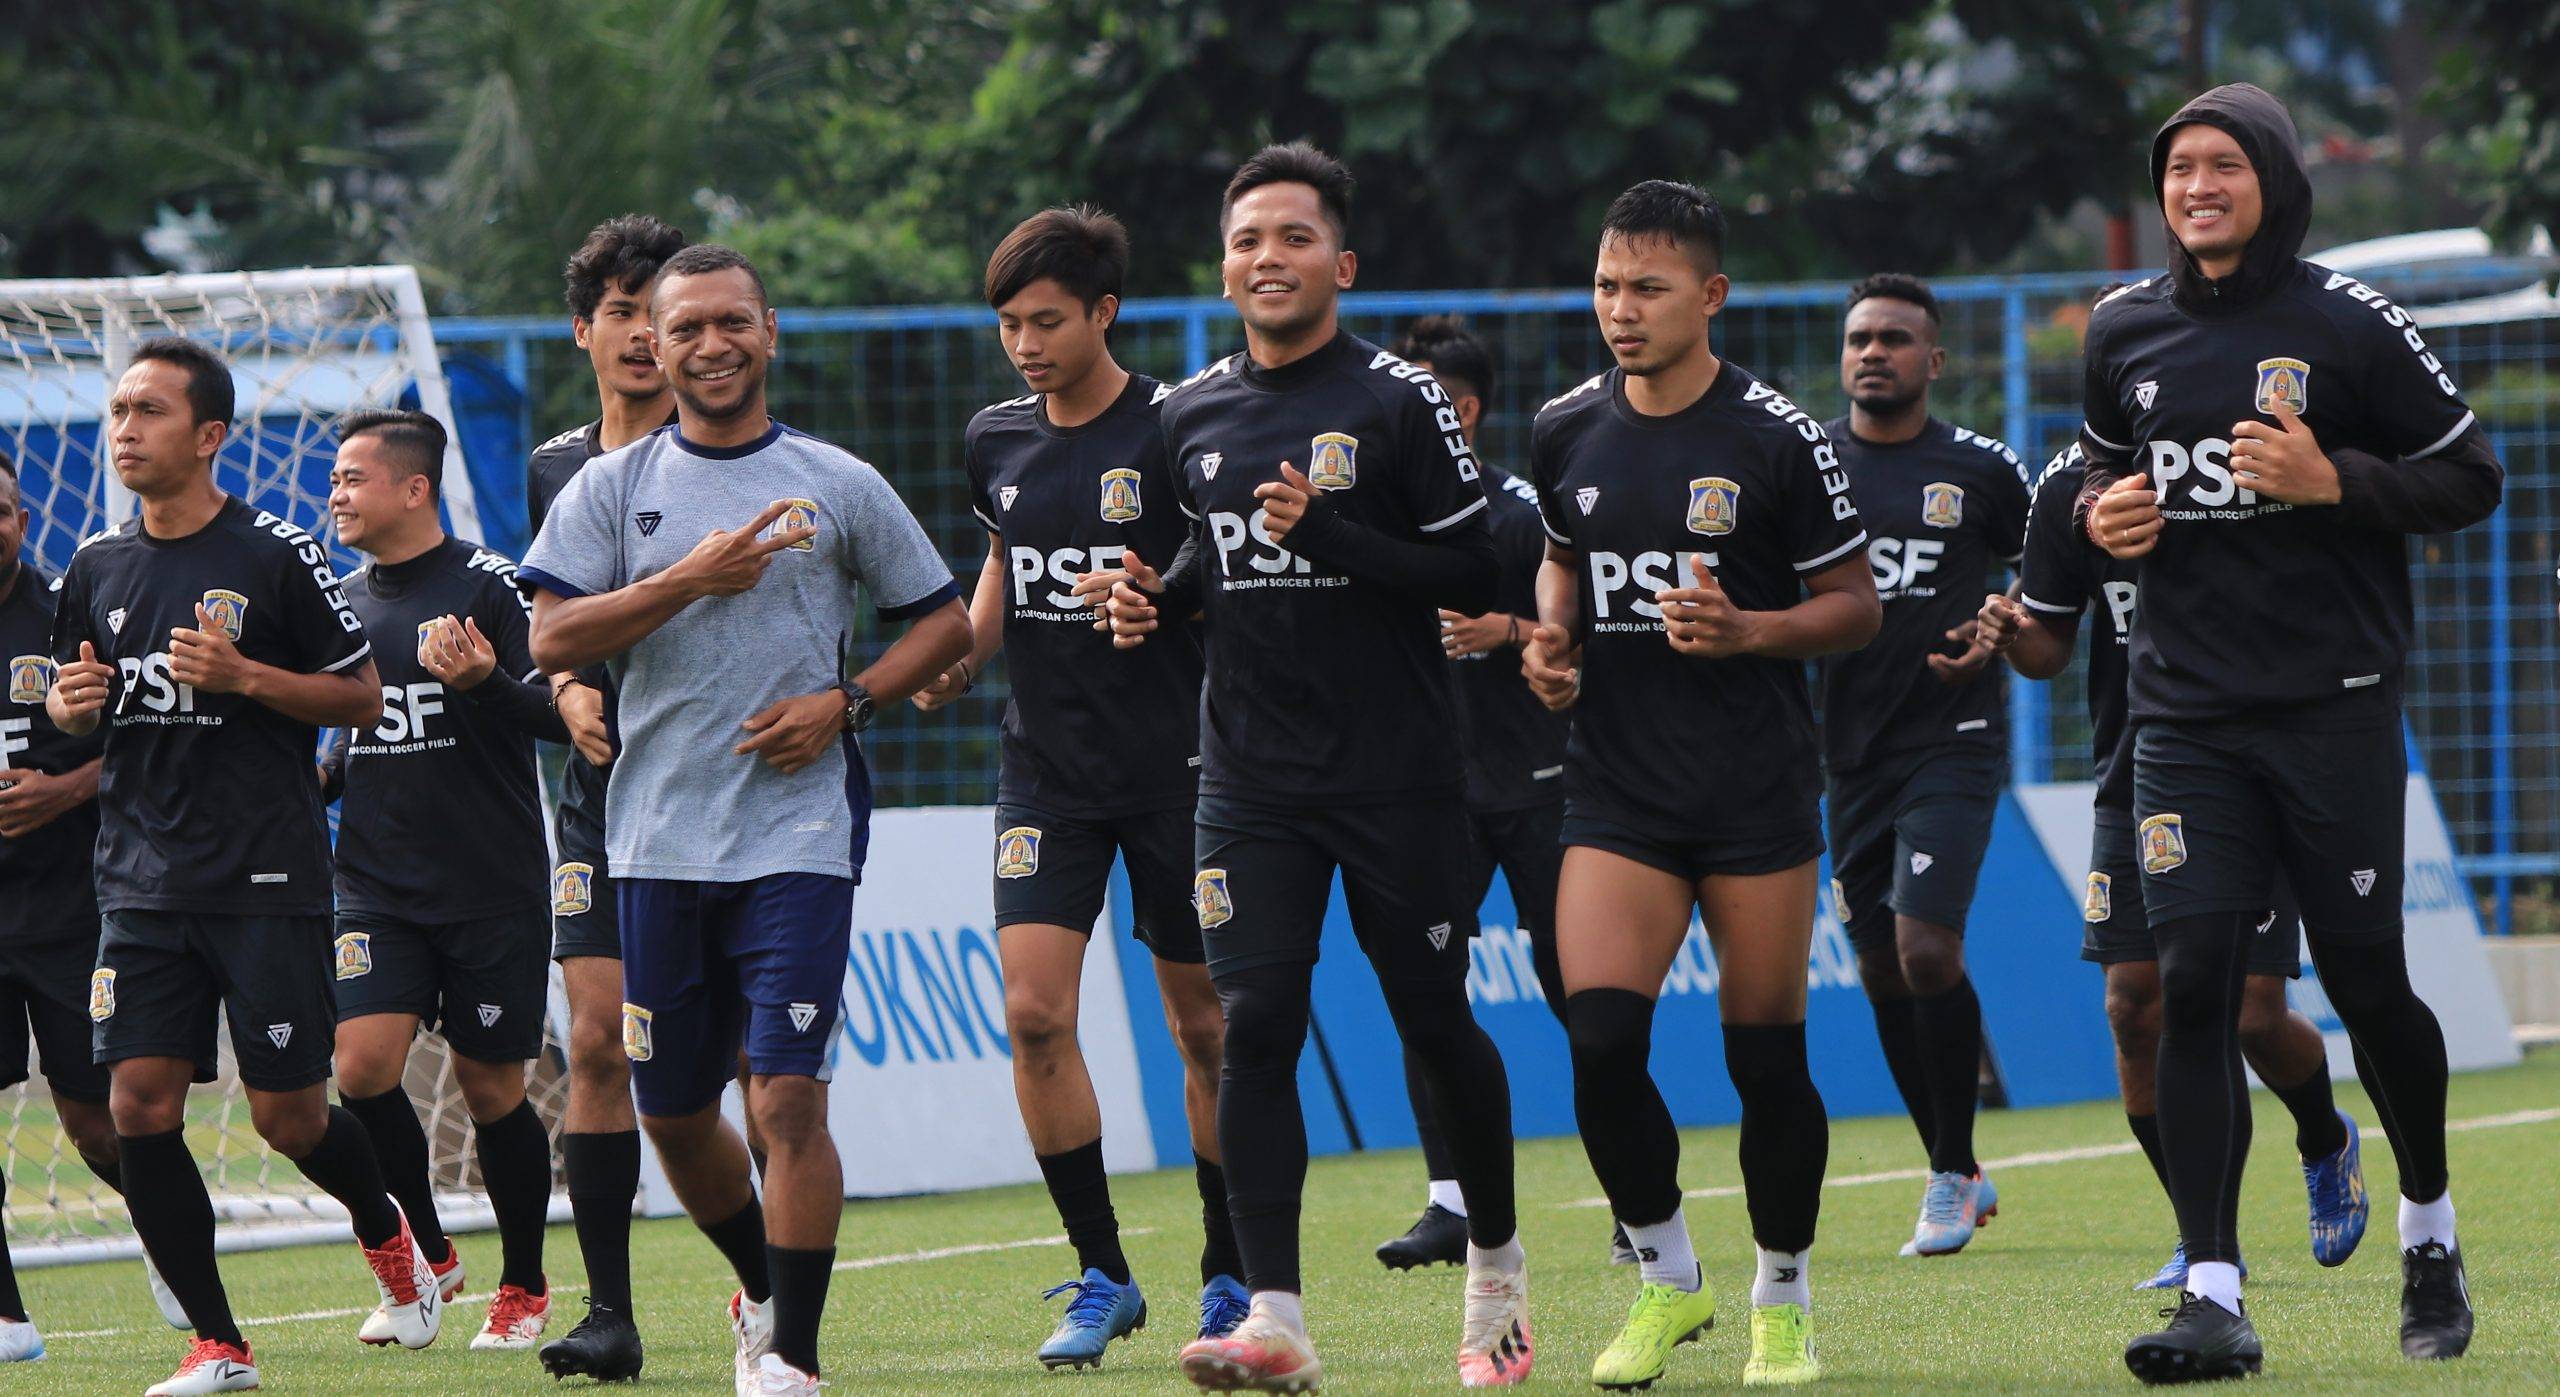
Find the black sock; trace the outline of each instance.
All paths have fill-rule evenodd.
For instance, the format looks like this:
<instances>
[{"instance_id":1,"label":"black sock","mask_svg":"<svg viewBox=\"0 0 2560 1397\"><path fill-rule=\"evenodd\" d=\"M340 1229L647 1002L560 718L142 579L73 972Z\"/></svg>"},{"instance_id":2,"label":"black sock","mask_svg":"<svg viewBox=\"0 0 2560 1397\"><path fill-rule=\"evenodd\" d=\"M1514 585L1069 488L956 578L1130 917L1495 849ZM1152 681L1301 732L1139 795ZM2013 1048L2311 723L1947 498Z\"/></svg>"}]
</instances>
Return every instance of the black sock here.
<instances>
[{"instance_id":1,"label":"black sock","mask_svg":"<svg viewBox=\"0 0 2560 1397\"><path fill-rule=\"evenodd\" d=\"M1217 1116L1219 1143L1229 1187L1230 1214L1249 1290L1300 1291L1299 1224L1308 1153L1296 1068L1309 1032L1312 962L1254 965L1216 977L1226 1025Z\"/></svg>"},{"instance_id":2,"label":"black sock","mask_svg":"<svg viewBox=\"0 0 2560 1397\"><path fill-rule=\"evenodd\" d=\"M1979 1000L1968 976L1959 978L1954 986L1935 995L1915 996L1913 1003L1932 1108L1934 1135L1930 1150L1932 1171L1971 1176L1979 1171L1974 1149L1974 1128L1979 1092L1982 1034Z\"/></svg>"},{"instance_id":3,"label":"black sock","mask_svg":"<svg viewBox=\"0 0 2560 1397\"><path fill-rule=\"evenodd\" d=\"M2244 950L2254 919L2217 912L2176 919L2154 928L2162 983L2162 1027L2157 1078L2158 1114L2173 1200L2188 1262L2238 1262L2237 1214L2242 1175L2253 1128L2237 1028L2247 965Z\"/></svg>"},{"instance_id":4,"label":"black sock","mask_svg":"<svg viewBox=\"0 0 2560 1397\"><path fill-rule=\"evenodd\" d=\"M450 1257L452 1247L442 1228L431 1185L429 1146L411 1100L403 1088L397 1086L373 1098L341 1095L342 1106L364 1128L386 1189L399 1204L422 1255L433 1261Z\"/></svg>"},{"instance_id":5,"label":"black sock","mask_svg":"<svg viewBox=\"0 0 2560 1397\"><path fill-rule=\"evenodd\" d=\"M2302 1160L2315 1160L2335 1154L2346 1145L2345 1127L2335 1108L2331 1081L2325 1059L2302 1080L2285 1087L2269 1083L2269 1090L2283 1103L2294 1120L2296 1153Z\"/></svg>"},{"instance_id":6,"label":"black sock","mask_svg":"<svg viewBox=\"0 0 2560 1397\"><path fill-rule=\"evenodd\" d=\"M2395 939L2373 944L2324 946L2315 939L2312 950L2324 991L2358 1047L2358 1067L2385 1126L2398 1166L2402 1196L2428 1202L2443 1195L2449 1182L2445 1142L2447 1055L2440 1025L2433 1011L2415 994L2407 977L2404 944Z\"/></svg>"},{"instance_id":7,"label":"black sock","mask_svg":"<svg viewBox=\"0 0 2560 1397\"><path fill-rule=\"evenodd\" d=\"M496 1121L476 1126L476 1148L484 1184L489 1194L501 1236L502 1260L501 1285L515 1285L534 1295L544 1294L543 1249L550 1190L549 1139L537 1112L529 1100Z\"/></svg>"},{"instance_id":8,"label":"black sock","mask_svg":"<svg viewBox=\"0 0 2560 1397\"><path fill-rule=\"evenodd\" d=\"M819 1374L818 1337L836 1253L836 1248L800 1249L768 1246L766 1263L773 1283L773 1353L787 1363L813 1376Z\"/></svg>"},{"instance_id":9,"label":"black sock","mask_svg":"<svg viewBox=\"0 0 2560 1397\"><path fill-rule=\"evenodd\" d=\"M1202 1206L1204 1244L1200 1263L1201 1279L1204 1284L1220 1276L1240 1278L1243 1271L1229 1210L1227 1181L1223 1166L1195 1154L1195 1180Z\"/></svg>"},{"instance_id":10,"label":"black sock","mask_svg":"<svg viewBox=\"0 0 2560 1397\"><path fill-rule=\"evenodd\" d=\"M641 1157L640 1134L636 1129L616 1132L563 1134L561 1150L575 1229L588 1277L588 1296L593 1303L627 1316L632 1313L629 1243L632 1211L638 1192Z\"/></svg>"},{"instance_id":11,"label":"black sock","mask_svg":"<svg viewBox=\"0 0 2560 1397\"><path fill-rule=\"evenodd\" d=\"M1903 997L1870 998L1870 1005L1877 1027L1879 1044L1893 1081L1926 1151L1934 1151L1937 1127L1920 1040L1915 999Z\"/></svg>"},{"instance_id":12,"label":"black sock","mask_svg":"<svg viewBox=\"0 0 2560 1397\"><path fill-rule=\"evenodd\" d=\"M700 1229L730 1263L747 1298L759 1304L770 1298L772 1289L767 1263L767 1246L763 1214L759 1201L752 1196L745 1206L728 1218L715 1223L701 1224Z\"/></svg>"},{"instance_id":13,"label":"black sock","mask_svg":"<svg viewBox=\"0 0 2560 1397\"><path fill-rule=\"evenodd\" d=\"M233 1318L214 1255L214 1216L210 1198L180 1130L146 1136L119 1136L121 1170L128 1187L128 1208L134 1227L166 1284L180 1302L198 1337L245 1347L246 1342Z\"/></svg>"},{"instance_id":14,"label":"black sock","mask_svg":"<svg viewBox=\"0 0 2560 1397\"><path fill-rule=\"evenodd\" d=\"M294 1161L305 1177L348 1208L356 1239L369 1250L384 1247L399 1236L401 1217L390 1198L373 1142L362 1123L343 1107L331 1107L322 1138L307 1155ZM448 1255L450 1251L435 1251L422 1242L423 1254L431 1258Z\"/></svg>"},{"instance_id":15,"label":"black sock","mask_svg":"<svg viewBox=\"0 0 2560 1397\"><path fill-rule=\"evenodd\" d=\"M1456 1179L1455 1167L1448 1143L1439 1128L1436 1109L1432 1103L1428 1078L1415 1051L1408 1044L1402 1052L1409 1103L1413 1110L1419 1146L1425 1163L1427 1178L1433 1182Z\"/></svg>"},{"instance_id":16,"label":"black sock","mask_svg":"<svg viewBox=\"0 0 2560 1397\"><path fill-rule=\"evenodd\" d=\"M1566 1008L1577 1123L1589 1160L1617 1219L1646 1225L1669 1218L1682 1202L1678 1180L1679 1144L1676 1128L1649 1069L1654 1000L1623 989L1591 989L1572 994Z\"/></svg>"},{"instance_id":17,"label":"black sock","mask_svg":"<svg viewBox=\"0 0 2560 1397\"><path fill-rule=\"evenodd\" d=\"M1809 1072L1804 1024L1787 1025L1725 1025L1723 1033L1728 1069L1742 1103L1739 1157L1753 1237L1766 1250L1791 1253L1805 1251L1814 1242L1829 1143L1827 1112Z\"/></svg>"},{"instance_id":18,"label":"black sock","mask_svg":"<svg viewBox=\"0 0 2560 1397\"><path fill-rule=\"evenodd\" d=\"M2128 1113L2126 1117L2130 1129L2152 1167L2165 1195L2169 1193L2167 1161L2161 1144L2157 1114L2136 1115Z\"/></svg>"},{"instance_id":19,"label":"black sock","mask_svg":"<svg viewBox=\"0 0 2560 1397\"><path fill-rule=\"evenodd\" d=\"M0 1320L23 1321L29 1318L18 1286L13 1262L4 1233L0 1233ZM6 1168L0 1168L0 1210L5 1210L6 1194Z\"/></svg>"},{"instance_id":20,"label":"black sock","mask_svg":"<svg viewBox=\"0 0 2560 1397\"><path fill-rule=\"evenodd\" d=\"M1098 1270L1115 1284L1128 1285L1132 1279L1121 1245L1099 1138L1085 1145L1052 1155L1035 1158L1078 1258L1079 1270Z\"/></svg>"},{"instance_id":21,"label":"black sock","mask_svg":"<svg viewBox=\"0 0 2560 1397\"><path fill-rule=\"evenodd\" d=\"M1402 1042L1420 1058L1441 1133L1451 1150L1451 1168L1466 1200L1469 1240L1480 1249L1500 1248L1516 1240L1517 1225L1511 1103L1507 1073L1498 1049L1474 1018L1461 983L1433 989L1389 988L1384 996Z\"/></svg>"}]
</instances>

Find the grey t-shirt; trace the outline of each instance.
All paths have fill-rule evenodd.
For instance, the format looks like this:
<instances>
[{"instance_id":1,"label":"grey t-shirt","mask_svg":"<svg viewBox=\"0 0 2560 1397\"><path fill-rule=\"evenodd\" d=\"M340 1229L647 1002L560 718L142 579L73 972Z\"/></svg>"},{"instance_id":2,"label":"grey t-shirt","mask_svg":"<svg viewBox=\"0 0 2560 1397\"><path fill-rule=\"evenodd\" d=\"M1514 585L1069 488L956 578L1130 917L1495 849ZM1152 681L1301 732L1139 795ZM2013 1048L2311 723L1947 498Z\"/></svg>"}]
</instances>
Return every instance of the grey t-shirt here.
<instances>
[{"instance_id":1,"label":"grey t-shirt","mask_svg":"<svg viewBox=\"0 0 2560 1397\"><path fill-rule=\"evenodd\" d=\"M761 439L735 448L688 443L671 424L590 463L563 491L518 572L519 584L571 598L613 591L667 570L714 530L740 528L778 499L797 502L773 529L816 525L812 541L776 553L758 585L741 595L698 599L611 664L619 691L620 754L612 770L607 807L608 854L617 877L736 882L789 871L858 877L868 835L869 779L852 744L840 744L806 769L786 777L755 755L736 755L744 720L777 700L823 689L843 677L859 587L867 587L882 618L900 620L935 609L960 594L950 568L885 478L848 451L776 423Z\"/></svg>"}]
</instances>

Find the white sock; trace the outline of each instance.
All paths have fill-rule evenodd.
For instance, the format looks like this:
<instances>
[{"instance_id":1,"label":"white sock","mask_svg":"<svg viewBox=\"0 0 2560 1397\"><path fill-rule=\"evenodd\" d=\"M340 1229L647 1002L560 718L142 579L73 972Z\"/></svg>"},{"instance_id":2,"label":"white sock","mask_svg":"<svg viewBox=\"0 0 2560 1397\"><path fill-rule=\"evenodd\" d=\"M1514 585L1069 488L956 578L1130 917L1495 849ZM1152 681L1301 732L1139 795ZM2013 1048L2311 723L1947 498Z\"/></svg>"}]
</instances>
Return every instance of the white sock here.
<instances>
[{"instance_id":1,"label":"white sock","mask_svg":"<svg viewBox=\"0 0 2560 1397\"><path fill-rule=\"evenodd\" d=\"M1750 1296L1754 1306L1790 1303L1810 1310L1809 1251L1786 1253L1760 1248L1757 1252L1757 1273Z\"/></svg>"},{"instance_id":2,"label":"white sock","mask_svg":"<svg viewBox=\"0 0 2560 1397\"><path fill-rule=\"evenodd\" d=\"M1427 1202L1461 1218L1469 1215L1461 1188L1455 1180L1432 1179L1429 1183Z\"/></svg>"},{"instance_id":3,"label":"white sock","mask_svg":"<svg viewBox=\"0 0 2560 1397\"><path fill-rule=\"evenodd\" d=\"M2441 1242L2449 1251L2455 1247L2455 1213L2449 1190L2431 1203L2419 1203L2401 1196L2398 1208L2398 1227L2401 1247L2404 1251L2425 1245L2430 1242Z\"/></svg>"},{"instance_id":4,"label":"white sock","mask_svg":"<svg viewBox=\"0 0 2560 1397\"><path fill-rule=\"evenodd\" d=\"M1674 1213L1666 1220L1650 1225L1624 1224L1629 1240L1639 1254L1641 1279L1644 1283L1666 1285L1694 1293L1702 1287L1702 1275L1686 1228L1684 1211L1676 1207Z\"/></svg>"},{"instance_id":5,"label":"white sock","mask_svg":"<svg viewBox=\"0 0 2560 1397\"><path fill-rule=\"evenodd\" d=\"M1249 1313L1280 1324L1302 1338L1306 1335L1302 1296L1297 1293L1272 1290L1264 1290L1253 1293Z\"/></svg>"},{"instance_id":6,"label":"white sock","mask_svg":"<svg viewBox=\"0 0 2560 1397\"><path fill-rule=\"evenodd\" d=\"M1496 1248L1481 1248L1470 1242L1467 1249L1467 1265L1471 1272L1481 1269L1487 1269L1515 1275L1525 1271L1525 1252L1516 1231L1509 1240Z\"/></svg>"},{"instance_id":7,"label":"white sock","mask_svg":"<svg viewBox=\"0 0 2560 1397\"><path fill-rule=\"evenodd\" d=\"M2235 1314L2241 1313L2241 1283L2239 1270L2235 1263L2219 1262L2195 1262L2190 1265L2184 1289L2189 1292L2210 1300Z\"/></svg>"}]
</instances>

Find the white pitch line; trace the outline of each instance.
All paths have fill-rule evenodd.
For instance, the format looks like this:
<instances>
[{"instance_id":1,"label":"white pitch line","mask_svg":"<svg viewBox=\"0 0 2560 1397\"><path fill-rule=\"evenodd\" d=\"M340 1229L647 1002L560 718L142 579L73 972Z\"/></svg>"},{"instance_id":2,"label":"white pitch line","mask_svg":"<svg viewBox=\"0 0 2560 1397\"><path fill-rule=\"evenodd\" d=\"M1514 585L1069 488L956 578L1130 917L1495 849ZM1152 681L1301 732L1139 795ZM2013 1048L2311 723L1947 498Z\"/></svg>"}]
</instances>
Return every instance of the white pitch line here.
<instances>
[{"instance_id":1,"label":"white pitch line","mask_svg":"<svg viewBox=\"0 0 2560 1397\"><path fill-rule=\"evenodd\" d=\"M2140 1147L2131 1141L2029 1153L1980 1162L1985 1173L2136 1154ZM2495 1129L2560 1121L2560 1109L2538 1108L2448 1122L2448 1133ZM1930 1173L1923 1167L1826 1178L1826 1189L1925 1180ZM1745 1193L1740 1185L1726 1185L1685 1190L1684 1199L1710 1199L1740 1197ZM1607 1208L1608 1200L1602 1197L1581 1199L1557 1205L1566 1208ZM2378 1126L2365 1126L2358 1132L2362 1140L2384 1140L2385 1132Z\"/></svg>"},{"instance_id":2,"label":"white pitch line","mask_svg":"<svg viewBox=\"0 0 2560 1397\"><path fill-rule=\"evenodd\" d=\"M1063 1245L1069 1240L1061 1234L1030 1239L961 1245L841 1260L832 1267L837 1272L858 1271L972 1255ZM340 1320L371 1314L372 1306L309 1310L279 1315L243 1318L238 1321L242 1328ZM113 1337L152 1331L152 1327L125 1327L56 1332L46 1335L49 1341L78 1340ZM446 1307L486 1305L489 1294L456 1296ZM554 1284L549 1293L559 1295L582 1293L584 1285ZM1148 1235L1157 1229L1144 1227L1121 1230L1124 1237Z\"/></svg>"}]
</instances>

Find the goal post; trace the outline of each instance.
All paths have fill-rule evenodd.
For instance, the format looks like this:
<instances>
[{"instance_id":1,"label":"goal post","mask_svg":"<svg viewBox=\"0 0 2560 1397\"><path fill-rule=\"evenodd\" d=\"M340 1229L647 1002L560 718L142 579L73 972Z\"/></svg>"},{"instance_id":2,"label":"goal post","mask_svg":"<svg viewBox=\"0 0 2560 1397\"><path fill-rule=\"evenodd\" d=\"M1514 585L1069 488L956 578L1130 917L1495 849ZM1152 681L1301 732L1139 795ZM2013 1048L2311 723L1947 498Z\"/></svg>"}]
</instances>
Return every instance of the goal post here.
<instances>
[{"instance_id":1,"label":"goal post","mask_svg":"<svg viewBox=\"0 0 2560 1397\"><path fill-rule=\"evenodd\" d=\"M90 533L133 517L138 503L115 479L105 417L110 390L140 344L159 335L187 338L217 350L231 364L238 396L232 431L215 463L222 489L300 526L327 545L342 573L359 560L335 544L327 520L328 481L339 423L353 411L413 405L446 423L449 437L442 492L448 524L458 537L480 538L480 520L418 276L406 265L115 278L0 281L0 445L18 468L21 497L34 515L25 550L56 574ZM121 1198L90 1175L60 1130L43 1077L0 1093L0 1168L7 1172L6 1238L22 1267L139 1254ZM218 1080L190 1093L186 1129L222 1221L217 1243L224 1251L346 1238L345 1213L256 1137L223 1032ZM493 1220L479 1190L469 1121L443 1039L425 1034L412 1055L407 1083L428 1134L435 1183L449 1228L487 1227ZM545 1047L527 1091L555 1131L565 1090L561 1001L555 984Z\"/></svg>"}]
</instances>

